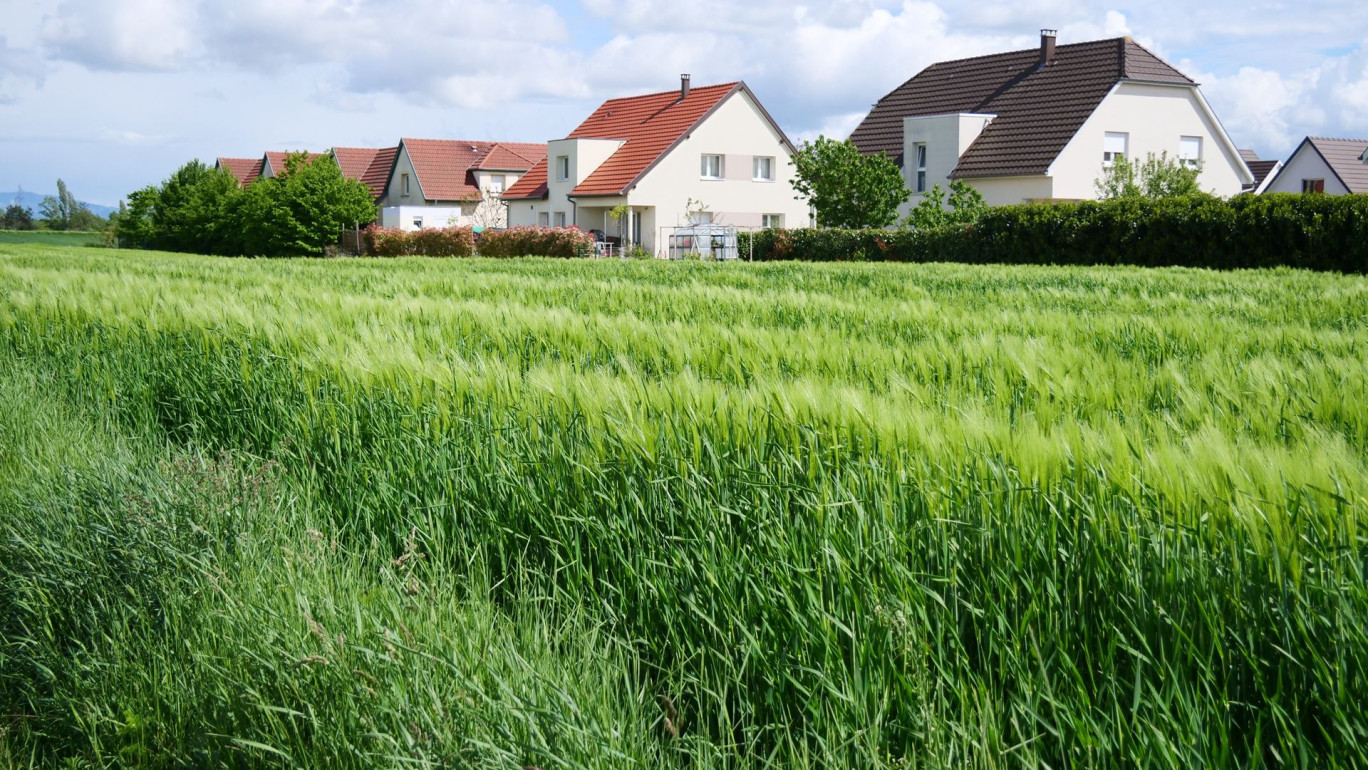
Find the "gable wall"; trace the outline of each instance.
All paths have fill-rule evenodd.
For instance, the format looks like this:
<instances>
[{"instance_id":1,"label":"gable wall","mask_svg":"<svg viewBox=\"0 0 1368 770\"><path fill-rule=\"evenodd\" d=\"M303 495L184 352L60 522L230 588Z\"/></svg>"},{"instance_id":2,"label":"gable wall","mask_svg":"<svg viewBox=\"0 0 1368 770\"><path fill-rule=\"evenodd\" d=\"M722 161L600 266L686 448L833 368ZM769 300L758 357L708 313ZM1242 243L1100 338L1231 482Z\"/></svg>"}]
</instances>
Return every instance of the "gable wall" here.
<instances>
[{"instance_id":1,"label":"gable wall","mask_svg":"<svg viewBox=\"0 0 1368 770\"><path fill-rule=\"evenodd\" d=\"M1166 150L1171 158L1177 158L1181 136L1201 136L1203 166L1198 182L1203 190L1228 198L1241 192L1243 161L1219 139L1221 130L1205 113L1193 88L1129 83L1121 83L1095 110L1050 167L1054 197L1064 199L1097 199L1095 182L1101 175L1105 132L1116 131L1129 133L1129 153L1131 161L1142 162L1150 152L1157 156Z\"/></svg>"},{"instance_id":2,"label":"gable wall","mask_svg":"<svg viewBox=\"0 0 1368 770\"><path fill-rule=\"evenodd\" d=\"M1339 180L1314 147L1304 142L1283 167L1276 178L1270 183L1264 192L1302 193L1302 179L1325 179L1325 194L1346 195L1348 190Z\"/></svg>"}]
</instances>

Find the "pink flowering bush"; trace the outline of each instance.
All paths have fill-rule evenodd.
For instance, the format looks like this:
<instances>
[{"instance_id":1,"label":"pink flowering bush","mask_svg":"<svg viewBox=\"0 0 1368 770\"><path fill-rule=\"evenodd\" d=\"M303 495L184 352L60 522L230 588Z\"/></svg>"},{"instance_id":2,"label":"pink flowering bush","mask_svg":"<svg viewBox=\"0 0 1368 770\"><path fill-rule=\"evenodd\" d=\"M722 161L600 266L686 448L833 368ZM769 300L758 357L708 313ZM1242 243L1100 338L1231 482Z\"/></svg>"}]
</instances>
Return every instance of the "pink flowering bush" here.
<instances>
[{"instance_id":1,"label":"pink flowering bush","mask_svg":"<svg viewBox=\"0 0 1368 770\"><path fill-rule=\"evenodd\" d=\"M365 229L362 234L367 254L384 257L415 256L454 257L468 257L473 255L475 250L474 232L468 227L429 228L409 232L399 228L385 228L374 225Z\"/></svg>"},{"instance_id":2,"label":"pink flowering bush","mask_svg":"<svg viewBox=\"0 0 1368 770\"><path fill-rule=\"evenodd\" d=\"M505 257L537 256L571 258L576 257L591 257L594 253L594 240L590 234L575 227L562 228L516 227L505 230L486 230L481 233L479 248L480 256L493 257Z\"/></svg>"}]
</instances>

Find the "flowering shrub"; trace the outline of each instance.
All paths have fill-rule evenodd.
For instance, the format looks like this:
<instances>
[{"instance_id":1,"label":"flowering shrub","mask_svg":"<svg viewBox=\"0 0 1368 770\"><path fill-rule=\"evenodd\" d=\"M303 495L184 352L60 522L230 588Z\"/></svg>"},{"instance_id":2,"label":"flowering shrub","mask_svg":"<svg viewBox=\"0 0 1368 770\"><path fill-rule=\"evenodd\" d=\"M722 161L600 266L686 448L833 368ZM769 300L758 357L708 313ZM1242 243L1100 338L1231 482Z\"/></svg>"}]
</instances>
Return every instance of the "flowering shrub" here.
<instances>
[{"instance_id":1,"label":"flowering shrub","mask_svg":"<svg viewBox=\"0 0 1368 770\"><path fill-rule=\"evenodd\" d=\"M475 253L475 241L473 231L468 227L433 228L409 231L398 228L385 228L374 225L365 229L362 234L367 254L384 257L415 256L456 257L469 257Z\"/></svg>"},{"instance_id":2,"label":"flowering shrub","mask_svg":"<svg viewBox=\"0 0 1368 770\"><path fill-rule=\"evenodd\" d=\"M540 256L569 258L578 257L591 257L594 253L594 240L590 234L575 227L563 228L516 227L505 230L486 230L481 233L479 251L482 256L497 257Z\"/></svg>"}]
</instances>

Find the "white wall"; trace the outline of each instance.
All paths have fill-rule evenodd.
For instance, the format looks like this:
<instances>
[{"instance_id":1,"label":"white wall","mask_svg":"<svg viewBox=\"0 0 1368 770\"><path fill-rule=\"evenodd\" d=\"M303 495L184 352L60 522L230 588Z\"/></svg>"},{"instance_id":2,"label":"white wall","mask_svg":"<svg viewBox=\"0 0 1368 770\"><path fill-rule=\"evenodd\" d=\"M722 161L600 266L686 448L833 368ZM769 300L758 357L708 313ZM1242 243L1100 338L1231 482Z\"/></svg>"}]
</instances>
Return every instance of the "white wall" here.
<instances>
[{"instance_id":1,"label":"white wall","mask_svg":"<svg viewBox=\"0 0 1368 770\"><path fill-rule=\"evenodd\" d=\"M926 184L927 192L937 185L948 195L949 177L962 155L995 116L985 114L962 113L904 118L903 176L907 189L913 193L900 210L900 216L906 216L909 211L919 205L925 196L916 192L916 167L915 144L925 143L927 147Z\"/></svg>"},{"instance_id":2,"label":"white wall","mask_svg":"<svg viewBox=\"0 0 1368 770\"><path fill-rule=\"evenodd\" d=\"M384 227L398 227L405 230L443 228L457 226L464 227L482 224L475 219L476 202L457 205L423 205L384 207L380 209L380 224ZM415 225L415 219L421 219L421 225Z\"/></svg>"},{"instance_id":3,"label":"white wall","mask_svg":"<svg viewBox=\"0 0 1368 770\"><path fill-rule=\"evenodd\" d=\"M1308 143L1303 143L1283 167L1276 178L1268 186L1264 192L1276 192L1301 193L1303 179L1323 179L1325 183L1324 190L1325 194L1343 195L1349 192L1325 162L1318 151Z\"/></svg>"},{"instance_id":4,"label":"white wall","mask_svg":"<svg viewBox=\"0 0 1368 770\"><path fill-rule=\"evenodd\" d=\"M963 180L980 192L988 206L1010 205L1033 201L1046 200L1054 198L1052 178L1044 176L1024 177L979 178Z\"/></svg>"},{"instance_id":5,"label":"white wall","mask_svg":"<svg viewBox=\"0 0 1368 770\"><path fill-rule=\"evenodd\" d=\"M630 206L650 208L643 220L643 240L650 239L657 254L665 253L660 228L687 225L690 198L713 213L714 223L759 227L763 214L781 214L786 227L800 227L808 225L808 203L797 200L792 184L794 177L791 154L779 135L744 92L737 92L723 102L714 113L670 152L626 195ZM701 179L701 155L719 154L724 156L723 180ZM753 157L773 157L773 182L753 181Z\"/></svg>"},{"instance_id":6,"label":"white wall","mask_svg":"<svg viewBox=\"0 0 1368 770\"><path fill-rule=\"evenodd\" d=\"M1053 197L1060 199L1097 199L1095 181L1101 176L1104 137L1107 132L1129 133L1128 152L1133 161L1142 161L1151 153L1157 156L1166 150L1170 158L1178 157L1180 136L1201 136L1203 166L1197 181L1203 190L1227 197L1240 193L1248 172L1236 151L1220 140L1221 128L1207 115L1195 90L1190 87L1121 83L1096 109L1052 164L1048 172L1053 178Z\"/></svg>"}]
</instances>

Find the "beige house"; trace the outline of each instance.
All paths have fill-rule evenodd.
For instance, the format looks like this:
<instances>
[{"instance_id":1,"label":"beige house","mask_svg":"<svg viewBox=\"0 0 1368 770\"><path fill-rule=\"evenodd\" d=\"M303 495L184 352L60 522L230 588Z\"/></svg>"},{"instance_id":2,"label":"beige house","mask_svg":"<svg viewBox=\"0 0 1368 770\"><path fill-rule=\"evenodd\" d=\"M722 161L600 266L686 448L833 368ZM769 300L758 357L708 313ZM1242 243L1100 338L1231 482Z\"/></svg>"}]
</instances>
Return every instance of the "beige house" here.
<instances>
[{"instance_id":1,"label":"beige house","mask_svg":"<svg viewBox=\"0 0 1368 770\"><path fill-rule=\"evenodd\" d=\"M932 64L880 100L850 137L865 154L885 153L901 166L912 196L904 211L916 206L935 184L944 190L952 180L962 180L977 188L991 206L1041 200L1096 199L1096 182L1117 156L1140 160L1163 153L1186 164L1200 165L1199 186L1219 196L1234 196L1256 181L1195 83L1128 37L1057 46L1055 32L1044 30L1040 48Z\"/></svg>"},{"instance_id":2,"label":"beige house","mask_svg":"<svg viewBox=\"0 0 1368 770\"><path fill-rule=\"evenodd\" d=\"M792 161L793 145L743 82L692 88L686 74L679 90L606 101L566 138L549 142L546 157L504 195L510 226L576 227L596 231L609 241L638 246L665 257L668 237L676 228L705 224L750 228L807 226L809 218L808 204L795 198Z\"/></svg>"},{"instance_id":3,"label":"beige house","mask_svg":"<svg viewBox=\"0 0 1368 770\"><path fill-rule=\"evenodd\" d=\"M502 227L506 225L506 212L501 200L502 194L539 162L544 164L546 144L403 138L400 142L381 194L378 199L381 226L411 230L449 226Z\"/></svg>"},{"instance_id":4,"label":"beige house","mask_svg":"<svg viewBox=\"0 0 1368 770\"><path fill-rule=\"evenodd\" d=\"M1317 137L1307 137L1285 163L1274 179L1266 187L1265 192L1316 193L1339 195L1355 193L1368 193L1368 139L1336 139Z\"/></svg>"}]
</instances>

